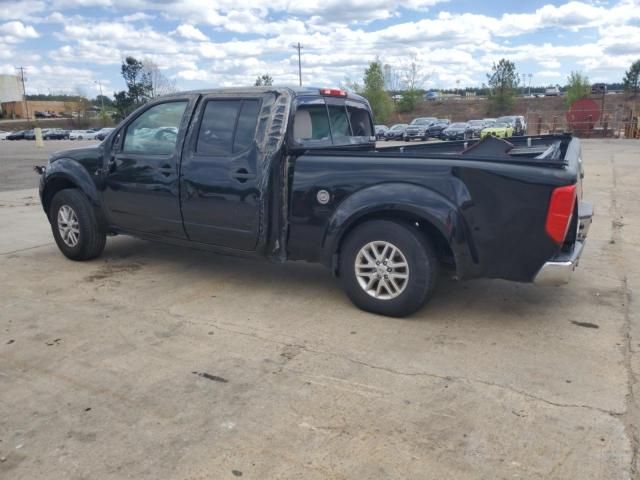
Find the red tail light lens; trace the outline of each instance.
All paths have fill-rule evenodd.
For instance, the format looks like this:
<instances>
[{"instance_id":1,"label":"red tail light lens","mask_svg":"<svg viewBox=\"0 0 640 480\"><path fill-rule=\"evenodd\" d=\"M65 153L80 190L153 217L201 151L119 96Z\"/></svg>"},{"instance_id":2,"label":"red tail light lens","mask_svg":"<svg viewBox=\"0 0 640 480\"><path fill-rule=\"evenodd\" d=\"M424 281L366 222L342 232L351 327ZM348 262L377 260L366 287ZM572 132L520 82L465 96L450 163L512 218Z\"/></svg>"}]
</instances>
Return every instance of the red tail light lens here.
<instances>
[{"instance_id":1,"label":"red tail light lens","mask_svg":"<svg viewBox=\"0 0 640 480\"><path fill-rule=\"evenodd\" d=\"M563 243L567 233L576 198L576 185L555 188L552 193L547 215L545 227L546 232L558 245Z\"/></svg>"},{"instance_id":2,"label":"red tail light lens","mask_svg":"<svg viewBox=\"0 0 640 480\"><path fill-rule=\"evenodd\" d=\"M337 89L332 89L326 88L324 89L320 89L320 94L324 96L328 96L345 97L347 96L347 92L345 90Z\"/></svg>"}]
</instances>

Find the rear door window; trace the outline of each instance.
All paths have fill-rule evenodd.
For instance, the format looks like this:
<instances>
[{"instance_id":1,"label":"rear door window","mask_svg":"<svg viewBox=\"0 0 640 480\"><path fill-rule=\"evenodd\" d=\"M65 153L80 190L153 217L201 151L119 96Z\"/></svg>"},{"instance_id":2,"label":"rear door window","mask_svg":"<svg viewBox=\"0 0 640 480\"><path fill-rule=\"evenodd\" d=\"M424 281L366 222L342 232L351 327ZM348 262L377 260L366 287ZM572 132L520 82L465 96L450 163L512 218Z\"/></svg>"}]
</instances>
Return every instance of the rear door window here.
<instances>
[{"instance_id":1,"label":"rear door window","mask_svg":"<svg viewBox=\"0 0 640 480\"><path fill-rule=\"evenodd\" d=\"M252 145L255 135L259 106L259 101L255 99L234 99L230 100L208 100L203 113L197 140L196 153L204 155L226 155L240 152L247 149Z\"/></svg>"}]
</instances>

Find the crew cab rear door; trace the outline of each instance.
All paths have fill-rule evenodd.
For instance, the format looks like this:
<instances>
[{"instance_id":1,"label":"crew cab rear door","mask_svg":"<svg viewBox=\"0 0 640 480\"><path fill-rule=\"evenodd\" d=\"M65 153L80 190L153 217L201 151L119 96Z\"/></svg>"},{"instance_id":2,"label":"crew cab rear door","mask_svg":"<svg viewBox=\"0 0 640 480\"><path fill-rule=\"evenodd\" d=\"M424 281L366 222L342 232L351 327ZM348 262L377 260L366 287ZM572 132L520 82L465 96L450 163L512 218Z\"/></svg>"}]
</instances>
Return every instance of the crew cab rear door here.
<instances>
[{"instance_id":1,"label":"crew cab rear door","mask_svg":"<svg viewBox=\"0 0 640 480\"><path fill-rule=\"evenodd\" d=\"M198 242L247 251L253 250L257 244L259 229L259 217L258 161L259 155L255 140L256 126L262 100L262 95L233 96L212 94L204 97L199 104L183 152L180 183L182 216L185 230L189 239Z\"/></svg>"}]
</instances>

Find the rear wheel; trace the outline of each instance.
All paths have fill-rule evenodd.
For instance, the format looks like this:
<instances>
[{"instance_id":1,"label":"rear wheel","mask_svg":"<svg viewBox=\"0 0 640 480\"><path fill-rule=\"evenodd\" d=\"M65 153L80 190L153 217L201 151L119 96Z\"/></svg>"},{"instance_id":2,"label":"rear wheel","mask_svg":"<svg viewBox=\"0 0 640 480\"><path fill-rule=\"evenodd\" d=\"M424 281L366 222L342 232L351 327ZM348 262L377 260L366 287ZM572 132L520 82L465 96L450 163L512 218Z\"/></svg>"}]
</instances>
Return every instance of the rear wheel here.
<instances>
[{"instance_id":1,"label":"rear wheel","mask_svg":"<svg viewBox=\"0 0 640 480\"><path fill-rule=\"evenodd\" d=\"M54 238L58 247L65 256L73 260L86 260L94 258L100 255L105 247L106 235L100 228L93 208L82 192L75 189L65 189L56 193L52 200L49 216Z\"/></svg>"},{"instance_id":2,"label":"rear wheel","mask_svg":"<svg viewBox=\"0 0 640 480\"><path fill-rule=\"evenodd\" d=\"M340 275L343 287L353 303L363 310L384 315L399 317L409 315L420 308L433 292L436 284L438 264L433 248L427 238L414 225L388 220L372 220L358 227L348 237L343 244L340 259Z\"/></svg>"}]
</instances>

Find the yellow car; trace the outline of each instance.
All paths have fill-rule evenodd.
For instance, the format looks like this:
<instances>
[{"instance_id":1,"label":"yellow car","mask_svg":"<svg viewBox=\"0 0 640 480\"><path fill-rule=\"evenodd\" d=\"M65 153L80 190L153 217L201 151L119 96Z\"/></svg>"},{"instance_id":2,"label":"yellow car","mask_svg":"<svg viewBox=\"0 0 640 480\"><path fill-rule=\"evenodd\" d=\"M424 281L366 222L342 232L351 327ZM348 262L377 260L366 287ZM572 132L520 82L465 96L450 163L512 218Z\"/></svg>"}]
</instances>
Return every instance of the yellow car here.
<instances>
[{"instance_id":1,"label":"yellow car","mask_svg":"<svg viewBox=\"0 0 640 480\"><path fill-rule=\"evenodd\" d=\"M482 138L490 135L503 138L511 137L513 134L513 127L506 123L495 123L485 128L481 131L480 136Z\"/></svg>"}]
</instances>

